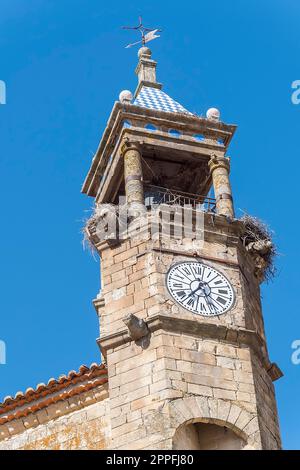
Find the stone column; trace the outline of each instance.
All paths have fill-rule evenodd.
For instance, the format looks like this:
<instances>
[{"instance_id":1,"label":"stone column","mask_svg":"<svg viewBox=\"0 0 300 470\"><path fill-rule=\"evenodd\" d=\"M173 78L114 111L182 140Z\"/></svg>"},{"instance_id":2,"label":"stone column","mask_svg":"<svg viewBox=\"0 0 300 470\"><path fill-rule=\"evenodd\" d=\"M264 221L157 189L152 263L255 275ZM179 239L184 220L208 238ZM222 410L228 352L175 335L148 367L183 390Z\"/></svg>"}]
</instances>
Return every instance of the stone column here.
<instances>
[{"instance_id":1,"label":"stone column","mask_svg":"<svg viewBox=\"0 0 300 470\"><path fill-rule=\"evenodd\" d=\"M124 167L125 189L127 204L132 205L136 205L140 204L144 205L144 198L142 178L142 171L141 152L139 144L126 141L123 145L121 150L124 158Z\"/></svg>"},{"instance_id":2,"label":"stone column","mask_svg":"<svg viewBox=\"0 0 300 470\"><path fill-rule=\"evenodd\" d=\"M209 166L212 177L216 201L217 214L226 216L234 219L234 213L232 193L229 177L230 165L229 159L221 156L212 155L209 162Z\"/></svg>"}]
</instances>

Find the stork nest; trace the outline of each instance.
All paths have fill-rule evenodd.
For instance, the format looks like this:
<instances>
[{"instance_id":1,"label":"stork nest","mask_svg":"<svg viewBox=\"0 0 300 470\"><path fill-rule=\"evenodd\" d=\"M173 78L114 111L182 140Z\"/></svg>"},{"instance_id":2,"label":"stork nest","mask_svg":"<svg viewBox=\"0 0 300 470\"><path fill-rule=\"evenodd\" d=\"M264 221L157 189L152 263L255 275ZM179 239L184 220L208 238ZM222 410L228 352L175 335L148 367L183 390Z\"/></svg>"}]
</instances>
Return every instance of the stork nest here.
<instances>
[{"instance_id":1,"label":"stork nest","mask_svg":"<svg viewBox=\"0 0 300 470\"><path fill-rule=\"evenodd\" d=\"M88 219L84 220L84 225L82 229L83 237L83 244L84 248L88 247L93 254L96 246L102 239L103 235L105 235L105 238L109 240L115 240L116 234L115 230L116 226L116 220L118 220L118 213L115 208L114 204L103 204L100 206L94 205L91 216Z\"/></svg>"},{"instance_id":2,"label":"stork nest","mask_svg":"<svg viewBox=\"0 0 300 470\"><path fill-rule=\"evenodd\" d=\"M244 214L240 219L244 226L245 230L241 238L244 246L254 260L255 266L255 275L260 281L260 282L272 280L275 276L277 271L276 268L275 261L278 254L276 246L273 240L274 232L263 222L259 219L246 214Z\"/></svg>"}]
</instances>

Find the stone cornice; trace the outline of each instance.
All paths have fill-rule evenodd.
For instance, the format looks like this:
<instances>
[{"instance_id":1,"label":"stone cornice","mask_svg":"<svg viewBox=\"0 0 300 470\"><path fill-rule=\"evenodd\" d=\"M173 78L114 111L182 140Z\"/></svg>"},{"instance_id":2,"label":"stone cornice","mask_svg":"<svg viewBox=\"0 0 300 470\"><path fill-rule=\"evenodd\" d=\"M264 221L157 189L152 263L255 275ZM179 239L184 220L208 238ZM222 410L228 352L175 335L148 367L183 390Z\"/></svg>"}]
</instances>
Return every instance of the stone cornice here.
<instances>
[{"instance_id":1,"label":"stone cornice","mask_svg":"<svg viewBox=\"0 0 300 470\"><path fill-rule=\"evenodd\" d=\"M265 341L260 337L256 331L242 328L237 329L222 325L217 325L214 323L203 323L196 320L180 318L164 314L159 314L146 319L147 327L151 333L158 330L191 335L201 338L206 338L223 341L238 346L248 346L256 355L265 369L273 380L280 378L283 374L277 365L269 361ZM126 329L99 339L97 341L103 355L106 356L107 351L132 341Z\"/></svg>"}]
</instances>

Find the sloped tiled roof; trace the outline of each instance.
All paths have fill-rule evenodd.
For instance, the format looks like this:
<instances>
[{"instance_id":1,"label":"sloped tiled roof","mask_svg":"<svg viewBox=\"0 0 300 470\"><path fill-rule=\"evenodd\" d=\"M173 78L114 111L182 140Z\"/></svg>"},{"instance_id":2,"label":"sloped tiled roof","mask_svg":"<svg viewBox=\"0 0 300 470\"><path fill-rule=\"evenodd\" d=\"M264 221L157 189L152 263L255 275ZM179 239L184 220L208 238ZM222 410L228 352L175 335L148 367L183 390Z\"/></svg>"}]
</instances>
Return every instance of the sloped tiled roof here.
<instances>
[{"instance_id":1,"label":"sloped tiled roof","mask_svg":"<svg viewBox=\"0 0 300 470\"><path fill-rule=\"evenodd\" d=\"M26 415L56 402L92 389L107 382L107 370L105 366L94 363L89 367L82 365L77 372L73 370L66 375L62 375L57 379L51 378L47 384L39 383L35 389L29 388L24 392L17 392L14 397L10 396L5 397L2 403L0 403L0 425L19 417ZM20 411L16 410L21 407Z\"/></svg>"},{"instance_id":2,"label":"sloped tiled roof","mask_svg":"<svg viewBox=\"0 0 300 470\"><path fill-rule=\"evenodd\" d=\"M133 104L139 106L150 109L158 110L168 112L178 113L191 114L190 112L186 110L183 106L174 100L169 96L161 90L157 88L147 86L143 86L140 91L135 100Z\"/></svg>"}]
</instances>

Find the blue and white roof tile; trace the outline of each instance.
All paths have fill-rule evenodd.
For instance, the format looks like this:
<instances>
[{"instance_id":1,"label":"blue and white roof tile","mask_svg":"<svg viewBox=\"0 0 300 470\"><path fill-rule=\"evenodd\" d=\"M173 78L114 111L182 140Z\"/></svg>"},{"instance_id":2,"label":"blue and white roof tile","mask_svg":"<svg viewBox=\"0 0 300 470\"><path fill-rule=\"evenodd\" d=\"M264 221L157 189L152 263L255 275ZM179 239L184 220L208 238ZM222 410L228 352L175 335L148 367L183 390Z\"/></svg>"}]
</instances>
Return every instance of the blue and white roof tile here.
<instances>
[{"instance_id":1,"label":"blue and white roof tile","mask_svg":"<svg viewBox=\"0 0 300 470\"><path fill-rule=\"evenodd\" d=\"M133 104L139 106L150 109L174 113L182 113L191 115L192 114L181 105L170 97L165 93L159 89L151 87L143 86L141 90L135 100Z\"/></svg>"}]
</instances>

